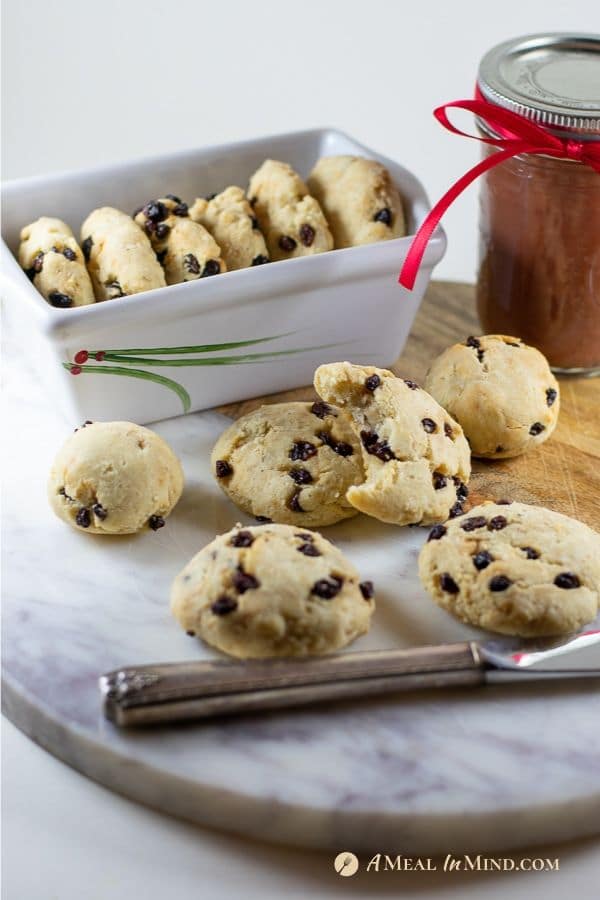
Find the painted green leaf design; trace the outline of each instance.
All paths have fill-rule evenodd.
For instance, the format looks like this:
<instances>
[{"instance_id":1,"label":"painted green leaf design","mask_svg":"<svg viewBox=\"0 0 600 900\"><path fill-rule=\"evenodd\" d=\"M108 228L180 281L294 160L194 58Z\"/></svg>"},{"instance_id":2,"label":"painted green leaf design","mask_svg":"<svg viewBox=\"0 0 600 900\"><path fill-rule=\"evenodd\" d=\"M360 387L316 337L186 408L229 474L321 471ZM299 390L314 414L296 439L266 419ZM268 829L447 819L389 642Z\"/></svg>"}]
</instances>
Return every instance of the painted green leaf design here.
<instances>
[{"instance_id":1,"label":"painted green leaf design","mask_svg":"<svg viewBox=\"0 0 600 900\"><path fill-rule=\"evenodd\" d=\"M329 348L338 345L334 344L323 345L286 350L230 356L215 357L159 359L139 356L134 357L106 351L103 358L108 361L128 364L171 367L204 366L224 366L264 361L305 352Z\"/></svg>"},{"instance_id":2,"label":"painted green leaf design","mask_svg":"<svg viewBox=\"0 0 600 900\"><path fill-rule=\"evenodd\" d=\"M143 365L154 367L226 366L273 361L282 357L339 346L335 343L284 350L215 357L186 358L186 354L202 353L253 345L273 340L287 335L276 335L269 337L244 341L178 347L129 349L101 351L88 350L90 359L101 352L103 357L98 360L98 365L80 365L73 362L61 364L70 372L76 365L79 374L100 374L132 377L154 382L173 391L181 400L184 413L191 409L191 399L185 388L179 383L170 378L139 368L130 367ZM182 354L184 358L161 359L157 356L172 356L177 353ZM104 362L121 363L121 365L103 365ZM133 355L140 353L146 356Z\"/></svg>"},{"instance_id":3,"label":"painted green leaf design","mask_svg":"<svg viewBox=\"0 0 600 900\"><path fill-rule=\"evenodd\" d=\"M126 355L133 354L156 355L171 355L213 352L258 344L271 341L288 336L295 332L289 332L281 334L249 340L208 344L155 348L133 348L117 349L113 348L104 351L92 350L88 350L90 357L99 352L110 354Z\"/></svg>"},{"instance_id":4,"label":"painted green leaf design","mask_svg":"<svg viewBox=\"0 0 600 900\"><path fill-rule=\"evenodd\" d=\"M77 377L81 374L87 373L123 376L132 377L154 382L175 392L181 401L184 413L188 412L191 406L191 400L189 394L182 385L175 381L164 376L138 369L113 366L91 365L83 365L77 367L80 371ZM69 363L62 363L63 367L70 371L73 365Z\"/></svg>"}]
</instances>

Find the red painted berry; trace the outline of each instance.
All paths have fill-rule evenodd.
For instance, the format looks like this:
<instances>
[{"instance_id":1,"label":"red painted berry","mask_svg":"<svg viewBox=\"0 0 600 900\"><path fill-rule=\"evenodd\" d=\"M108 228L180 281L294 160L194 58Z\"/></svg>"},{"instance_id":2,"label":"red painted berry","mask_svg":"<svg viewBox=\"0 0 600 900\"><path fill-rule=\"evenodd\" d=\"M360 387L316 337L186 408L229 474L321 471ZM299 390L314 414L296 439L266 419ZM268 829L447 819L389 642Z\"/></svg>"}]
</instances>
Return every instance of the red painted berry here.
<instances>
[{"instance_id":1,"label":"red painted berry","mask_svg":"<svg viewBox=\"0 0 600 900\"><path fill-rule=\"evenodd\" d=\"M81 367L77 365L72 365L70 371L72 375L79 375L82 371Z\"/></svg>"},{"instance_id":2,"label":"red painted berry","mask_svg":"<svg viewBox=\"0 0 600 900\"><path fill-rule=\"evenodd\" d=\"M105 351L98 351L95 355L95 359L98 361L103 361L105 357Z\"/></svg>"},{"instance_id":3,"label":"red painted berry","mask_svg":"<svg viewBox=\"0 0 600 900\"><path fill-rule=\"evenodd\" d=\"M74 359L75 363L79 364L83 364L88 361L89 355L87 350L80 350L75 354Z\"/></svg>"}]
</instances>

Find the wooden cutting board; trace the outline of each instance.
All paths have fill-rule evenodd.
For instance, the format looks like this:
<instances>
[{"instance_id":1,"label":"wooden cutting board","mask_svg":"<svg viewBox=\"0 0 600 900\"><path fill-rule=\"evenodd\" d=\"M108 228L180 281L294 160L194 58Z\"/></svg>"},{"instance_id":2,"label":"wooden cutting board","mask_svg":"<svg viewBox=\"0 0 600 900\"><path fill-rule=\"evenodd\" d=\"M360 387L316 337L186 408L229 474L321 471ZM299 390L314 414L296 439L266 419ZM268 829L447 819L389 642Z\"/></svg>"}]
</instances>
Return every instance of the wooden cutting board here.
<instances>
[{"instance_id":1,"label":"wooden cutting board","mask_svg":"<svg viewBox=\"0 0 600 900\"><path fill-rule=\"evenodd\" d=\"M561 410L558 426L552 437L536 451L513 459L497 461L474 460L469 499L472 506L486 499L510 499L545 506L583 521L600 530L600 378L560 378L561 396ZM392 368L398 375L422 382L426 371L434 357L447 347L471 334L481 334L475 310L475 291L472 285L449 282L432 282L427 292L402 355ZM236 418L265 402L310 399L315 397L313 389L308 387L263 398L258 398L222 407L221 412Z\"/></svg>"}]
</instances>

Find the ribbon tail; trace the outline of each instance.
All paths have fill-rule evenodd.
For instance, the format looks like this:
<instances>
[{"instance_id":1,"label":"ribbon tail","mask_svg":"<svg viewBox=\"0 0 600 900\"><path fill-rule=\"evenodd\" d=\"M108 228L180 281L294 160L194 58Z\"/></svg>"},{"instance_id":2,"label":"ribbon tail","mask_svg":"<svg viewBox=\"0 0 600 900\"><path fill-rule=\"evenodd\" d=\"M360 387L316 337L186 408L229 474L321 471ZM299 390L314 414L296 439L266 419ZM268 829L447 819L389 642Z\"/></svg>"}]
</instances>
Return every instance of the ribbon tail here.
<instances>
[{"instance_id":1,"label":"ribbon tail","mask_svg":"<svg viewBox=\"0 0 600 900\"><path fill-rule=\"evenodd\" d=\"M482 174L491 168L523 151L528 145L524 142L513 141L510 147L499 151L484 159L461 177L441 198L432 208L417 232L412 242L398 278L399 283L408 290L412 291L423 256L430 238L445 212L458 196L474 181Z\"/></svg>"}]
</instances>

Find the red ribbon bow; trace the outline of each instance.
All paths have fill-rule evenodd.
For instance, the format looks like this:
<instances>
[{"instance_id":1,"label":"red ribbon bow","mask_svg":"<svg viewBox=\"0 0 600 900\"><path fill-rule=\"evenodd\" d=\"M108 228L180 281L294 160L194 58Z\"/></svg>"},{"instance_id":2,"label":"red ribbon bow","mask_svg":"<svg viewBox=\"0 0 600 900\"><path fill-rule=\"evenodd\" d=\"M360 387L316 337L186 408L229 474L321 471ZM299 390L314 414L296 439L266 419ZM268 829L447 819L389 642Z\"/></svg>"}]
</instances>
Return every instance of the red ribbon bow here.
<instances>
[{"instance_id":1,"label":"red ribbon bow","mask_svg":"<svg viewBox=\"0 0 600 900\"><path fill-rule=\"evenodd\" d=\"M430 211L413 240L398 279L403 287L412 291L428 241L444 213L455 199L477 178L489 169L514 156L533 153L574 160L585 164L600 173L600 140L581 141L560 138L551 133L544 127L510 110L500 107L485 100L477 89L476 99L451 102L435 109L434 114L438 121L451 132L499 147L499 151L484 159L454 183ZM463 109L472 112L492 128L499 137L484 137L467 133L457 128L449 121L446 110L452 108Z\"/></svg>"}]
</instances>

